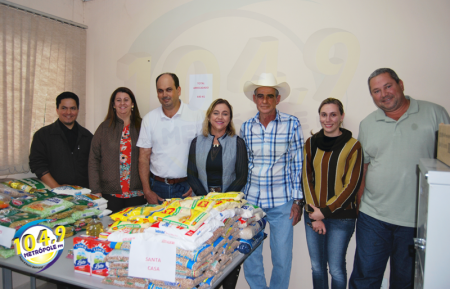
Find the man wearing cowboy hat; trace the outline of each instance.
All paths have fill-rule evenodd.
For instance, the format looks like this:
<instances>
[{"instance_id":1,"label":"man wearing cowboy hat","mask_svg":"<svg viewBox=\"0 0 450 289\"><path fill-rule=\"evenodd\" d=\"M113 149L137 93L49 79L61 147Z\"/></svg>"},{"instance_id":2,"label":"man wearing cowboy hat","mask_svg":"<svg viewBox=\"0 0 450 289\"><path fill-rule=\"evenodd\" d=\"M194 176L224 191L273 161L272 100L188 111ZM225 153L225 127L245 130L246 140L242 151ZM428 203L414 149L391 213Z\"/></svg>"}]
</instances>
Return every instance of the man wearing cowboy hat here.
<instances>
[{"instance_id":1,"label":"man wearing cowboy hat","mask_svg":"<svg viewBox=\"0 0 450 289\"><path fill-rule=\"evenodd\" d=\"M246 144L249 162L248 166L249 170L247 183L243 190L249 203L260 206L265 212L270 226L270 242L273 267L270 287L267 287L263 266L262 251L262 244L253 252L244 263L244 271L246 279L251 288L288 288L291 270L293 238L293 228L301 219L303 203L303 196L301 184L303 137L300 122L296 117L276 110L276 105L290 94L290 87L286 82L279 83L271 73L262 73L256 84L248 81L244 84L244 94L257 105L258 112L256 116L243 123L240 133Z\"/></svg>"}]
</instances>

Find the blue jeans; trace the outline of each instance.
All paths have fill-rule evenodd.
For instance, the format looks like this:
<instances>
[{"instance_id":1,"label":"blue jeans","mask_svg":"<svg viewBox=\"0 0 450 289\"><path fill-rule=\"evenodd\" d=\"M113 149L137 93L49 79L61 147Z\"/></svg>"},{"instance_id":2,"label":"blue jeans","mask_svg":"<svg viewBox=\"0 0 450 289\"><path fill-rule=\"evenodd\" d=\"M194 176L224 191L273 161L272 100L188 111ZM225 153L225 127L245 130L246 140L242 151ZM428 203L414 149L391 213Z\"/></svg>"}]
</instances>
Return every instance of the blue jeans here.
<instances>
[{"instance_id":1,"label":"blue jeans","mask_svg":"<svg viewBox=\"0 0 450 289\"><path fill-rule=\"evenodd\" d=\"M381 221L360 212L358 218L356 229L356 249L353 272L350 278L349 285L350 289L370 288L379 289L381 285L388 259L390 258L390 289L405 288L412 288L414 281L414 258L413 240L415 233L415 228L395 225Z\"/></svg>"},{"instance_id":2,"label":"blue jeans","mask_svg":"<svg viewBox=\"0 0 450 289\"><path fill-rule=\"evenodd\" d=\"M155 192L158 196L164 199L179 198L183 198L182 195L186 193L189 190L190 186L187 181L182 182L171 185L164 182L161 182L156 180L151 177L150 178L150 182L151 190Z\"/></svg>"},{"instance_id":3,"label":"blue jeans","mask_svg":"<svg viewBox=\"0 0 450 289\"><path fill-rule=\"evenodd\" d=\"M311 223L308 213L304 212L304 218L307 244L311 261L313 281L313 285L314 289L328 289L328 279L327 264L329 267L332 278L331 287L334 289L345 289L347 285L346 256L348 245L355 228L355 223L356 219L324 219L326 234L322 235L315 232L307 223Z\"/></svg>"},{"instance_id":4,"label":"blue jeans","mask_svg":"<svg viewBox=\"0 0 450 289\"><path fill-rule=\"evenodd\" d=\"M262 254L264 241L244 262L244 275L251 289L267 289L265 288L281 289L288 288L290 277L292 261L293 231L292 220L289 218L293 201L291 201L281 206L263 210L267 214L266 218L270 226L270 241L271 255L273 267L270 283L270 287L267 287L263 264L263 258Z\"/></svg>"}]
</instances>

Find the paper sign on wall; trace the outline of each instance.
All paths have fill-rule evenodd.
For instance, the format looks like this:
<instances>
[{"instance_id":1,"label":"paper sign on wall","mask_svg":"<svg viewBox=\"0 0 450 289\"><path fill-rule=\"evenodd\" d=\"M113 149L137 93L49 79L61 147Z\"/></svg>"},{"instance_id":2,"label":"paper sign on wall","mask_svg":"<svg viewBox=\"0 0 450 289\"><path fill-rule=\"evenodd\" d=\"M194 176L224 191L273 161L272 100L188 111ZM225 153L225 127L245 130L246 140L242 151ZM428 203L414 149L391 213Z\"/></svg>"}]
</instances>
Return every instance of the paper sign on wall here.
<instances>
[{"instance_id":1,"label":"paper sign on wall","mask_svg":"<svg viewBox=\"0 0 450 289\"><path fill-rule=\"evenodd\" d=\"M131 245L129 259L129 271L128 275L132 277L148 278L172 282L175 282L176 252L176 248L174 244L163 243L159 242L155 242L139 239L132 240Z\"/></svg>"},{"instance_id":2,"label":"paper sign on wall","mask_svg":"<svg viewBox=\"0 0 450 289\"><path fill-rule=\"evenodd\" d=\"M189 105L192 109L197 110L207 110L212 101L212 84L213 74L196 74L194 75L190 75L189 98Z\"/></svg>"},{"instance_id":3,"label":"paper sign on wall","mask_svg":"<svg viewBox=\"0 0 450 289\"><path fill-rule=\"evenodd\" d=\"M12 240L14 237L16 230L11 228L0 226L0 245L5 246L3 247L10 248L11 246Z\"/></svg>"}]
</instances>

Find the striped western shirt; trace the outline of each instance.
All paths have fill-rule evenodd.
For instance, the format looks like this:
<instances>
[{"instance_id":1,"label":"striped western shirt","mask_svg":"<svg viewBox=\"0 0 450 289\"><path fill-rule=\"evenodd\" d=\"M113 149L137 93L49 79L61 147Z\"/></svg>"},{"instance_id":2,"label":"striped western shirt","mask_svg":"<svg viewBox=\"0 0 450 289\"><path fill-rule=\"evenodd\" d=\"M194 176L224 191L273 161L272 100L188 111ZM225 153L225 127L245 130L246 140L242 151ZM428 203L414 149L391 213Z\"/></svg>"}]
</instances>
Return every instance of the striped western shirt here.
<instances>
[{"instance_id":1,"label":"striped western shirt","mask_svg":"<svg viewBox=\"0 0 450 289\"><path fill-rule=\"evenodd\" d=\"M243 190L249 203L258 205L263 208L273 208L284 204L292 199L303 199L301 183L303 144L303 136L300 122L297 117L277 111L275 119L268 124L266 129L259 121L259 113L254 117L243 123L240 133L245 142L248 155L248 174L247 183Z\"/></svg>"}]
</instances>

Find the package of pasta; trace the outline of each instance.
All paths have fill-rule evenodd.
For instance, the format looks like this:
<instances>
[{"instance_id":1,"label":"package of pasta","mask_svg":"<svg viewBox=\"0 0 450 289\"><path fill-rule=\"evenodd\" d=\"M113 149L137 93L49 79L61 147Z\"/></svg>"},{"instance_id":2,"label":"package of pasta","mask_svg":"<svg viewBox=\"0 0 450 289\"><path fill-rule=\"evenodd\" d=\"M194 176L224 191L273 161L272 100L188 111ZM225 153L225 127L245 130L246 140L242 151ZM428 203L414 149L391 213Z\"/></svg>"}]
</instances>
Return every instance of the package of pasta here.
<instances>
[{"instance_id":1,"label":"package of pasta","mask_svg":"<svg viewBox=\"0 0 450 289\"><path fill-rule=\"evenodd\" d=\"M148 280L143 278L127 277L112 277L106 276L102 281L102 283L106 284L111 285L129 288L134 288L143 289L150 288L149 286L149 282Z\"/></svg>"},{"instance_id":2,"label":"package of pasta","mask_svg":"<svg viewBox=\"0 0 450 289\"><path fill-rule=\"evenodd\" d=\"M39 224L52 228L56 227L60 225L70 225L72 226L75 222L75 221L72 217L69 217L62 219L51 222L43 222Z\"/></svg>"},{"instance_id":3,"label":"package of pasta","mask_svg":"<svg viewBox=\"0 0 450 289\"><path fill-rule=\"evenodd\" d=\"M3 226L17 229L26 224L32 221L34 221L42 218L39 215L27 212L25 212L12 208L6 208L8 209L4 209L0 210L0 225Z\"/></svg>"},{"instance_id":4,"label":"package of pasta","mask_svg":"<svg viewBox=\"0 0 450 289\"><path fill-rule=\"evenodd\" d=\"M74 212L73 208L70 208L59 212L55 214L53 214L47 217L47 219L51 220L48 222L54 222L58 220L64 219L70 217L71 217Z\"/></svg>"},{"instance_id":5,"label":"package of pasta","mask_svg":"<svg viewBox=\"0 0 450 289\"><path fill-rule=\"evenodd\" d=\"M206 197L208 199L232 199L238 201L244 198L244 193L240 192L236 192L218 193L210 192L212 193L208 193Z\"/></svg>"},{"instance_id":6,"label":"package of pasta","mask_svg":"<svg viewBox=\"0 0 450 289\"><path fill-rule=\"evenodd\" d=\"M72 214L72 218L75 220L77 220L94 216L94 215L97 216L101 214L102 213L101 211L96 209L97 208L91 208L80 211L76 211Z\"/></svg>"},{"instance_id":7,"label":"package of pasta","mask_svg":"<svg viewBox=\"0 0 450 289\"><path fill-rule=\"evenodd\" d=\"M72 202L74 204L73 209L76 211L81 211L85 210L89 208L93 208L94 206L94 202L85 200L74 198L69 201Z\"/></svg>"},{"instance_id":8,"label":"package of pasta","mask_svg":"<svg viewBox=\"0 0 450 289\"><path fill-rule=\"evenodd\" d=\"M72 207L74 203L67 201L60 198L50 198L38 201L23 206L21 210L29 212L38 214L43 218Z\"/></svg>"},{"instance_id":9,"label":"package of pasta","mask_svg":"<svg viewBox=\"0 0 450 289\"><path fill-rule=\"evenodd\" d=\"M38 190L34 192L36 193L31 194L33 195L32 196L38 199L45 199L49 198L58 197L62 199L68 200L68 197L71 197L69 196L60 196L50 191L46 190Z\"/></svg>"},{"instance_id":10,"label":"package of pasta","mask_svg":"<svg viewBox=\"0 0 450 289\"><path fill-rule=\"evenodd\" d=\"M84 218L76 220L73 224L74 226L76 231L85 230L90 223L92 222L92 218Z\"/></svg>"},{"instance_id":11,"label":"package of pasta","mask_svg":"<svg viewBox=\"0 0 450 289\"><path fill-rule=\"evenodd\" d=\"M81 186L69 185L65 185L67 186L62 186L51 189L52 192L59 194L74 195L72 196L79 195L85 195L91 193L91 190L87 188L79 187Z\"/></svg>"},{"instance_id":12,"label":"package of pasta","mask_svg":"<svg viewBox=\"0 0 450 289\"><path fill-rule=\"evenodd\" d=\"M76 195L75 194L74 199L78 200L82 200L92 204L93 207L96 207L101 205L105 205L109 202L106 199L99 197L95 195L89 194L85 194L87 195Z\"/></svg>"}]
</instances>

